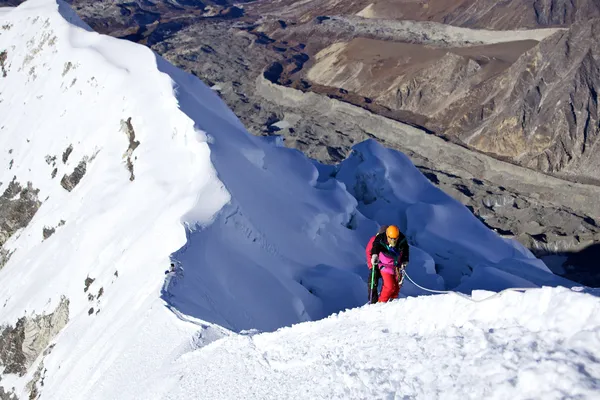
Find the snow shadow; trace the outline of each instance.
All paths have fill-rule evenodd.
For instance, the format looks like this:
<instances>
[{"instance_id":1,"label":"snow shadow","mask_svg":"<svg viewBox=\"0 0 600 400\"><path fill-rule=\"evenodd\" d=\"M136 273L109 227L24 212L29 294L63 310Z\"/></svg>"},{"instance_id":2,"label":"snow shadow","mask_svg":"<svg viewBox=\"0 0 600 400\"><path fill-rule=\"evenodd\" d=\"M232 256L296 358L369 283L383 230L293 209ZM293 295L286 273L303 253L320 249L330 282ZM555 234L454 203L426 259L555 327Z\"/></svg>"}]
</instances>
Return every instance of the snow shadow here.
<instances>
[{"instance_id":1,"label":"snow shadow","mask_svg":"<svg viewBox=\"0 0 600 400\"><path fill-rule=\"evenodd\" d=\"M357 213L355 200L339 182L318 183L318 169L299 151L282 147L280 142L251 135L219 97L196 77L175 68L156 56L158 69L173 78L179 108L194 122L198 141L207 145L211 170L206 170L207 180L215 180L209 190L198 194L198 203L182 220L186 228L186 245L171 255L176 271L167 274L162 295L168 306L180 312L237 332L253 329L269 331L300 322L324 318L333 313L360 306L366 302L366 285L359 271L369 233L377 228L375 224ZM216 209L214 204L220 204L216 216L206 211Z\"/></svg>"},{"instance_id":2,"label":"snow shadow","mask_svg":"<svg viewBox=\"0 0 600 400\"><path fill-rule=\"evenodd\" d=\"M238 332L252 330L271 331L300 322L318 320L341 311L361 306L365 303L366 286L356 271L362 267L343 269L322 264L311 266L295 262L268 248L256 243L255 237L244 237L245 230L239 230L239 224L242 218L239 213L232 216L233 205L228 205L214 223L204 228L187 230L187 244L170 256L175 267L173 272L168 272L162 292L162 297L170 307L183 314ZM226 238L232 244L228 247L223 245Z\"/></svg>"},{"instance_id":3,"label":"snow shadow","mask_svg":"<svg viewBox=\"0 0 600 400\"><path fill-rule=\"evenodd\" d=\"M595 288L600 288L600 243L594 243L578 251L568 251L547 255L542 258L554 273L561 276L583 285Z\"/></svg>"}]
</instances>

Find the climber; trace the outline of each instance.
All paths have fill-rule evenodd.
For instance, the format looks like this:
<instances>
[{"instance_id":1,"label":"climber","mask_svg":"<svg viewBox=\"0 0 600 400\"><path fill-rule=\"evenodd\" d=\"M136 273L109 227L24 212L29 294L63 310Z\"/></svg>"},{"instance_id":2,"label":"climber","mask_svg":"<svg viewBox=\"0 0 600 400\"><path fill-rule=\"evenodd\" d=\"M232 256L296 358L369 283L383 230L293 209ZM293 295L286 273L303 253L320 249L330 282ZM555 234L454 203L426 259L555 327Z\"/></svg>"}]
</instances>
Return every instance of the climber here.
<instances>
[{"instance_id":1,"label":"climber","mask_svg":"<svg viewBox=\"0 0 600 400\"><path fill-rule=\"evenodd\" d=\"M406 238L395 225L383 226L376 235L370 239L366 249L367 261L368 266L371 271L369 283L369 297L370 303L382 302L386 302L397 297L399 293L403 272L409 260L409 247ZM383 280L383 284L381 293L378 297L377 290L380 276Z\"/></svg>"}]
</instances>

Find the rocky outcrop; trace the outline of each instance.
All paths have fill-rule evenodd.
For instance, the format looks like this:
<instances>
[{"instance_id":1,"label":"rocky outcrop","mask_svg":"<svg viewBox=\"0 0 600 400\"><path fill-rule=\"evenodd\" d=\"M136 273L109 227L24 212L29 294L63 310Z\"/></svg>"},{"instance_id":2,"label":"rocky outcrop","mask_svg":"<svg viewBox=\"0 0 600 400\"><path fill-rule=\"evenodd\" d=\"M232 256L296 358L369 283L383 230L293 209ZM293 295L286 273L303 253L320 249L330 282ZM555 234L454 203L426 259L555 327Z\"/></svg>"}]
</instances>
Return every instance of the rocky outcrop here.
<instances>
[{"instance_id":1,"label":"rocky outcrop","mask_svg":"<svg viewBox=\"0 0 600 400\"><path fill-rule=\"evenodd\" d=\"M14 327L7 327L3 329L0 335L0 361L4 368L4 374L18 374L23 375L27 369L25 356L22 349L24 338L24 332L25 318L19 319Z\"/></svg>"},{"instance_id":2,"label":"rocky outcrop","mask_svg":"<svg viewBox=\"0 0 600 400\"><path fill-rule=\"evenodd\" d=\"M0 269L8 262L12 253L5 249L1 247L0 248Z\"/></svg>"},{"instance_id":3,"label":"rocky outcrop","mask_svg":"<svg viewBox=\"0 0 600 400\"><path fill-rule=\"evenodd\" d=\"M43 387L44 383L45 374L47 370L45 369L43 360L41 361L36 371L33 376L33 379L26 384L26 389L29 393L29 400L37 399L40 393L41 387Z\"/></svg>"},{"instance_id":4,"label":"rocky outcrop","mask_svg":"<svg viewBox=\"0 0 600 400\"><path fill-rule=\"evenodd\" d=\"M33 188L31 182L28 182L27 186L23 187L17 182L15 177L8 185L4 192L0 197L0 269L5 265L10 256L9 251L3 248L7 240L18 230L27 226L37 211L41 204L37 197L39 190Z\"/></svg>"},{"instance_id":5,"label":"rocky outcrop","mask_svg":"<svg viewBox=\"0 0 600 400\"><path fill-rule=\"evenodd\" d=\"M0 396L0 400L18 400L18 398L14 392L13 390L8 391L2 386L0 386ZM0 385L1 385L1 378L0 380Z\"/></svg>"},{"instance_id":6,"label":"rocky outcrop","mask_svg":"<svg viewBox=\"0 0 600 400\"><path fill-rule=\"evenodd\" d=\"M28 316L20 318L14 326L10 326L0 329L0 363L4 368L3 374L16 374L23 376L27 370L66 324L69 318L69 300L63 296L55 311L49 314L30 317Z\"/></svg>"},{"instance_id":7,"label":"rocky outcrop","mask_svg":"<svg viewBox=\"0 0 600 400\"><path fill-rule=\"evenodd\" d=\"M70 192L77 186L85 174L86 172L86 168L87 162L84 158L77 166L71 174L67 175L65 174L61 180L61 186L66 190Z\"/></svg>"},{"instance_id":8,"label":"rocky outcrop","mask_svg":"<svg viewBox=\"0 0 600 400\"><path fill-rule=\"evenodd\" d=\"M7 67L5 64L7 57L7 53L4 49L4 51L0 52L0 70L2 73L2 77L7 77Z\"/></svg>"},{"instance_id":9,"label":"rocky outcrop","mask_svg":"<svg viewBox=\"0 0 600 400\"><path fill-rule=\"evenodd\" d=\"M568 25L580 21L586 20L590 18L600 17L600 3L593 0L535 0L533 3L533 10L536 23L541 26L554 25Z\"/></svg>"},{"instance_id":10,"label":"rocky outcrop","mask_svg":"<svg viewBox=\"0 0 600 400\"><path fill-rule=\"evenodd\" d=\"M67 162L69 157L73 150L73 146L71 145L69 145L67 149L63 152L62 158L62 162L65 163Z\"/></svg>"},{"instance_id":11,"label":"rocky outcrop","mask_svg":"<svg viewBox=\"0 0 600 400\"><path fill-rule=\"evenodd\" d=\"M24 335L22 345L22 350L25 357L26 366L31 366L37 357L44 351L51 341L62 329L67 323L69 319L69 300L63 296L59 304L53 313L47 315L43 315L32 318L26 318L24 326Z\"/></svg>"},{"instance_id":12,"label":"rocky outcrop","mask_svg":"<svg viewBox=\"0 0 600 400\"><path fill-rule=\"evenodd\" d=\"M132 159L132 154L135 149L140 145L140 142L135 139L135 132L131 120L131 116L125 121L121 119L121 128L125 133L129 141L129 146L125 153L126 161L127 168L130 173L130 181L133 181L135 178L134 171L134 167Z\"/></svg>"}]
</instances>

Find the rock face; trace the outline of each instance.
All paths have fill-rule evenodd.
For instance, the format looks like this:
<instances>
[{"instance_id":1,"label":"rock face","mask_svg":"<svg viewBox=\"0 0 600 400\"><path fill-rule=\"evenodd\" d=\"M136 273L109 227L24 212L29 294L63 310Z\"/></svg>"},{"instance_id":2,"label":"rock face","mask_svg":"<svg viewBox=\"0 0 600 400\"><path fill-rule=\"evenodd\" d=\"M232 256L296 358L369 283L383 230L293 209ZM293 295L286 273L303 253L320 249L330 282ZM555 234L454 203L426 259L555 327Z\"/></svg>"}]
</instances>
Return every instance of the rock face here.
<instances>
[{"instance_id":1,"label":"rock face","mask_svg":"<svg viewBox=\"0 0 600 400\"><path fill-rule=\"evenodd\" d=\"M512 66L499 75L487 81L453 104L439 117L434 118L437 128L447 127L445 132L456 136L476 149L509 159L522 165L546 172L597 182L600 175L600 154L597 150L599 130L598 93L600 85L600 18L574 25L567 33L558 33L544 40L537 46L523 54Z\"/></svg>"},{"instance_id":2,"label":"rock face","mask_svg":"<svg viewBox=\"0 0 600 400\"><path fill-rule=\"evenodd\" d=\"M10 182L0 198L0 269L5 265L10 256L8 251L2 247L11 236L20 228L26 227L37 211L41 204L37 196L39 191L33 188L30 182L24 189L15 179Z\"/></svg>"},{"instance_id":3,"label":"rock face","mask_svg":"<svg viewBox=\"0 0 600 400\"><path fill-rule=\"evenodd\" d=\"M18 374L23 377L27 370L53 339L67 323L69 318L69 300L62 296L61 301L53 313L46 315L42 315L31 317L23 317L18 320L14 327L8 326L0 330L0 362L4 369L3 374Z\"/></svg>"},{"instance_id":4,"label":"rock face","mask_svg":"<svg viewBox=\"0 0 600 400\"><path fill-rule=\"evenodd\" d=\"M489 29L511 29L534 28L553 26L567 26L573 23L600 16L600 3L596 0L509 0L505 1L489 0L432 0L426 1L404 0L368 0L338 1L310 0L306 1L284 0L277 2L259 2L256 7L265 13L274 13L303 22L310 20L322 15L345 15L354 14L364 18L427 21L438 22L456 26Z\"/></svg>"},{"instance_id":5,"label":"rock face","mask_svg":"<svg viewBox=\"0 0 600 400\"><path fill-rule=\"evenodd\" d=\"M388 0L376 1L362 11L361 15L371 18L389 15L393 18L400 18L426 20L432 20L453 25L481 28L498 29L534 28L544 26L563 26L595 16L600 16L600 4L595 0L511 0L507 1L481 0L429 1L425 4L420 2L400 1L404 6Z\"/></svg>"},{"instance_id":6,"label":"rock face","mask_svg":"<svg viewBox=\"0 0 600 400\"><path fill-rule=\"evenodd\" d=\"M4 387L0 386L0 400L18 400L18 399L14 393L15 392L10 391L10 392L5 391ZM0 382L1 384L1 379Z\"/></svg>"},{"instance_id":7,"label":"rock face","mask_svg":"<svg viewBox=\"0 0 600 400\"><path fill-rule=\"evenodd\" d=\"M26 318L23 331L24 335L22 345L22 349L27 366L31 366L35 360L46 348L54 337L59 333L69 320L69 301L66 297L62 297L61 301L53 313L47 315L43 315L33 318Z\"/></svg>"},{"instance_id":8,"label":"rock face","mask_svg":"<svg viewBox=\"0 0 600 400\"><path fill-rule=\"evenodd\" d=\"M86 170L87 160L82 160L74 169L73 173L67 175L65 174L61 180L61 186L69 192L73 190L79 183L85 174Z\"/></svg>"},{"instance_id":9,"label":"rock face","mask_svg":"<svg viewBox=\"0 0 600 400\"><path fill-rule=\"evenodd\" d=\"M22 348L24 337L24 327L25 319L23 318L18 320L14 327L8 327L3 330L0 339L0 359L4 368L4 373L9 374L19 374L23 375L27 371L25 357Z\"/></svg>"},{"instance_id":10,"label":"rock face","mask_svg":"<svg viewBox=\"0 0 600 400\"><path fill-rule=\"evenodd\" d=\"M317 54L314 62L306 74L306 79L319 85L338 87L371 98L376 102L392 110L408 111L431 118L445 111L449 105L467 95L471 89L508 68L525 52L537 44L534 40L487 45L483 46L439 48L420 45L361 38L356 38L347 43L339 42L324 49Z\"/></svg>"}]
</instances>

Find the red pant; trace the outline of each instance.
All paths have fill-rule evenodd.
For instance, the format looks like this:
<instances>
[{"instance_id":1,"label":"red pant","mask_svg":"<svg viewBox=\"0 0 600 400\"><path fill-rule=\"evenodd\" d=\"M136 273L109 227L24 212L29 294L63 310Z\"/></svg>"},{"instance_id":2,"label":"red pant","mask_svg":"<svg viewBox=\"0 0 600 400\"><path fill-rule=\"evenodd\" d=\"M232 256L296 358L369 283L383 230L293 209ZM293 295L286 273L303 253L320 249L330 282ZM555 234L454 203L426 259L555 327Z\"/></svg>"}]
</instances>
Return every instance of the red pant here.
<instances>
[{"instance_id":1,"label":"red pant","mask_svg":"<svg viewBox=\"0 0 600 400\"><path fill-rule=\"evenodd\" d=\"M383 280L383 284L381 292L379 296L379 302L386 302L392 299L396 299L400 291L398 280L396 275L394 274L381 273Z\"/></svg>"}]
</instances>

